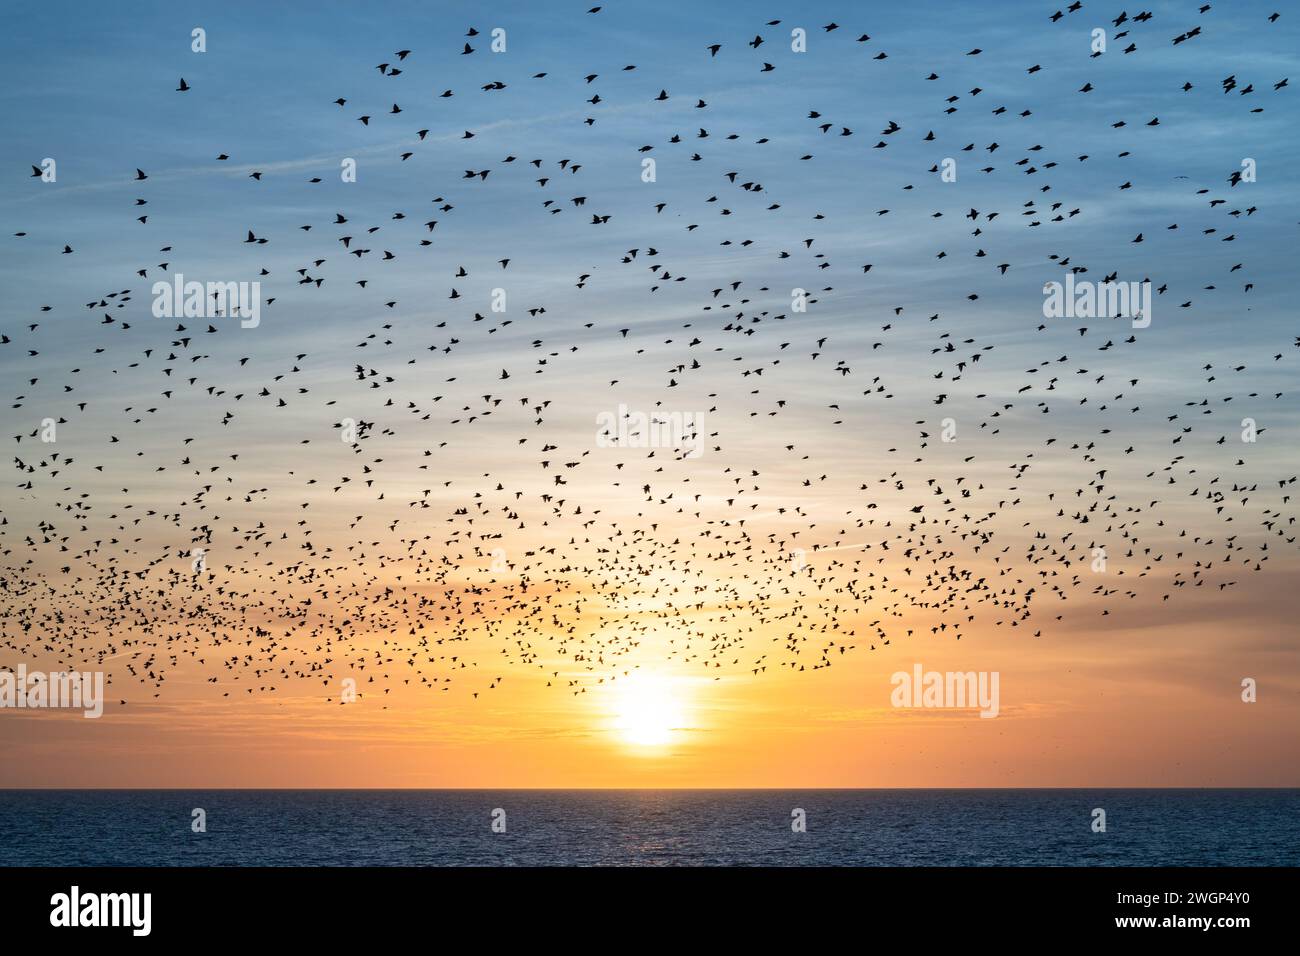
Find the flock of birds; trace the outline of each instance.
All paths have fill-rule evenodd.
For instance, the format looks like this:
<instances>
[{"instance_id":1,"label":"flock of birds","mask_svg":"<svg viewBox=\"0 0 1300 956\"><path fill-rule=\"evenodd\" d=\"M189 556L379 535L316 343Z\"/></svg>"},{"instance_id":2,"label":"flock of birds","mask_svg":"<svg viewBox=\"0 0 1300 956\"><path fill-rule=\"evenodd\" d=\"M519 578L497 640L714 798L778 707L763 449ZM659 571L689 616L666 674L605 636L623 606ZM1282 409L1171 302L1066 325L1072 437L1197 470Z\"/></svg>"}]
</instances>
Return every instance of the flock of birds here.
<instances>
[{"instance_id":1,"label":"flock of birds","mask_svg":"<svg viewBox=\"0 0 1300 956\"><path fill-rule=\"evenodd\" d=\"M866 132L808 98L803 133L714 128L707 98L660 77L638 89L636 64L593 71L558 60L552 70L514 76L508 56L489 60L500 78L430 93L410 79L426 54L413 43L376 64L391 96L321 96L319 111L410 143L387 158L399 172L437 140L444 156L461 140L508 144L499 161L430 187L412 177L410 204L382 215L304 196L313 212L291 233L257 223L257 191L276 178L319 189L337 163L310 175L250 165L229 199L247 205L251 226L224 241L263 288L262 328L246 331L225 317L153 319L147 294L154 281L205 274L205 264L159 228L147 156L121 178L137 195L120 216L125 239L145 232L157 254L106 288L84 289L79 237L51 235L36 204L8 241L62 265L61 280L83 303L78 315L49 304L48 286L7 289L0 352L10 387L11 474L0 497L0 656L108 668L119 702L165 695L169 676L187 666L224 698L309 692L338 703L342 678L355 677L364 701L404 688L479 697L528 679L577 696L659 659L713 677L825 669L855 654L998 627L1044 637L1069 611L1104 618L1145 591L1164 603L1196 588L1227 589L1295 549L1294 474L1252 478L1234 413L1246 406L1263 422L1287 397L1253 385L1259 370L1222 342L1202 355L1199 384L1172 413L1148 397L1133 358L1162 367L1157 327L1140 333L1119 317L1073 320L1069 353L1048 346L1010 388L987 372L1012 345L971 322L982 293L1028 269L1038 283L1063 277L1139 279L1115 263L1091 264L1070 251L1071 225L1089 210L1057 198L1094 160L1034 144L1035 111L982 99L983 87L936 95L928 115L888 117ZM921 222L873 209L878 228L939 240L928 263L934 301L924 311L888 300L889 278L838 232L845 209L802 214L796 177L817 175L822 150L842 150L863 167L908 137L935 157L886 189L930 189L934 208ZM1221 284L1214 308L1244 311L1250 302L1251 188L1228 168L1219 183L1176 183L1185 221L1156 223L1116 247L1166 234L1173 250L1216 247L1221 265L1202 289L1176 291L1152 276L1166 331ZM656 381L652 415L701 408L698 456L677 448L607 448L558 420L614 408L634 374ZM592 180L604 118L615 110L650 110L645 143L615 141L630 168L657 156L698 165L717 185L702 193L641 181L629 215ZM734 35L675 39L677 52L760 86L780 82L794 21L740 16ZM493 99L566 70L581 84L566 155L534 155L526 132L494 127ZM508 238L518 222L546 237L550 255L571 263L573 307L549 308L534 284L519 283L528 305L498 314L464 291L475 280L511 288L513 273L534 264ZM1108 16L1112 58L1139 57L1155 46L1192 51L1215 41L1209 3L1172 25L1148 11ZM515 210L492 249L472 247L461 225L506 177L527 178L537 202ZM1213 89L1187 80L1183 93L1237 98L1242 124L1288 97L1287 81L1246 66ZM370 302L349 358L318 342L310 317L342 286ZM810 42L859 49L886 114L892 66L885 39L834 21L809 28ZM666 341L653 326L581 305L582 297L614 286L636 290L637 309L689 316ZM946 61L1048 82L1051 66L1018 65L977 47L935 51L936 69L920 79L940 90ZM884 318L863 342L817 321L847 287ZM391 278L411 263L446 288L432 318L408 315ZM438 127L436 103L450 97L480 97L482 124L451 136ZM1112 153L1144 149L1159 116L1116 115ZM490 55L491 30L474 28L447 42L470 77ZM866 415L907 423L911 445L885 447L849 423ZM943 125L957 111L983 111L987 143L961 143ZM776 153L795 178L784 184L744 171L753 149ZM973 208L982 179L1022 192L1015 208ZM1056 331L1031 301L1017 339L1030 349ZM1041 29L1087 31L1078 1L1042 17ZM942 157L978 157L962 186L938 186ZM979 269L961 296L940 280L958 259ZM808 310L796 309L776 269L804 275ZM205 83L193 73L174 88L202 116ZM1022 248L1041 229L1061 250L1027 263ZM1296 340L1250 360L1293 370ZM242 160L234 146L204 160L223 172ZM652 111L674 100L691 104L690 122ZM890 377L904 359L927 369L915 382ZM287 249L299 260L288 275L265 255ZM95 391L109 382L127 404L109 409ZM947 415L963 429L954 444L939 439ZM1101 73L1074 95L1107 96ZM1110 574L1092 573L1099 545L1109 552ZM759 239L738 235L735 224L760 221ZM489 355L492 375L467 377ZM94 412L107 424L77 429ZM789 84L782 101L806 98Z\"/></svg>"}]
</instances>

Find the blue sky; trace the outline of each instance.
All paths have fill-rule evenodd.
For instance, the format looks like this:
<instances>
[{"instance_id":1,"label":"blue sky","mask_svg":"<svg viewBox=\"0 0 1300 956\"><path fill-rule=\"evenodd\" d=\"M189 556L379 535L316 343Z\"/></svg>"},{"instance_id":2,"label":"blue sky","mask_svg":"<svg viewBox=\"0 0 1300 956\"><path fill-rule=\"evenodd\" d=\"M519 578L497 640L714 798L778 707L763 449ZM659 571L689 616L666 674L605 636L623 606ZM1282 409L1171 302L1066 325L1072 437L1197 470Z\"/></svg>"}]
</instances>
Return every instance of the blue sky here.
<instances>
[{"instance_id":1,"label":"blue sky","mask_svg":"<svg viewBox=\"0 0 1300 956\"><path fill-rule=\"evenodd\" d=\"M5 87L6 151L14 170L0 193L4 225L30 232L1 262L8 328L47 305L38 356L22 357L58 408L57 374L74 361L96 389L144 398L154 385L75 357L121 333L90 323L83 303L130 286L141 317L149 299L135 269L168 261L167 274L261 280L273 305L259 329L208 339L213 356L250 358L228 381L260 382L297 351L311 351L321 383L345 382L360 341L389 321L417 348L447 345L464 313L447 304L451 287L484 312L491 289L505 282L514 301L547 308L545 322L514 314L508 330L456 336L456 370L437 369L437 352L418 357L422 375L471 380L516 358L531 372L534 355L579 345L584 360L554 359L547 379L581 392L596 366L611 366L633 400L651 401L683 353L665 340L706 318L700 293L741 279L754 311L789 313L789 288L824 289L797 329L719 345L744 368L781 358L780 342L829 338L823 361L866 354L891 323L882 378L918 411L870 425L909 433L935 391L930 350L943 332L995 347L981 381L952 395L1013 396L1032 363L1076 349L1073 328L1037 330L1042 283L1064 275L1047 257L1168 286L1143 344L1106 356L1113 379L1141 376L1153 401L1175 410L1206 357L1249 363L1252 388L1280 391L1290 371L1270 358L1285 346L1295 188L1290 90L1271 90L1294 66L1295 24L1254 3L1197 14L1193 5L1165 4L1100 58L1088 57L1088 32L1114 15L1091 5L1053 25L1036 4L1009 5L994 17L966 3L872 10L831 3L768 28L764 16L726 6L607 4L597 16L562 7L390 4L383 8L159 4L118 8L40 6L6 34L4 55L19 83ZM835 380L801 371L785 379L791 415L811 426L842 389ZM333 211L379 231L365 245L398 254L391 263L345 257L329 226ZM646 271L617 261L623 250L661 246L668 271L689 278L649 293ZM707 407L734 379L719 362L681 383L690 408ZM1082 210L1072 221L1025 228L1025 202ZM1246 154L1258 160L1259 182L1227 191L1224 180ZM325 293L299 288L295 270L324 256ZM59 161L59 182L45 185L19 174L48 155ZM959 182L945 185L926 170L949 155L959 160ZM414 50L396 79L374 69L400 47ZM1218 89L1229 72L1257 89L1249 98ZM788 28L809 28L809 53L789 52ZM1000 215L972 238L968 208ZM339 182L340 158L358 159L359 183ZM508 52L487 52L492 27L507 28ZM729 170L767 190L748 195L723 178ZM889 120L903 125L885 149L870 149ZM585 431L591 407L555 409ZM658 183L638 181L644 155L657 159ZM1200 23L1204 35L1175 48L1169 37ZM189 51L192 27L207 30L208 53ZM440 220L432 248L416 246L429 218ZM470 25L480 30L472 56L457 52ZM469 168L494 170L486 184L461 179ZM238 242L249 228L272 240L264 247ZM566 156L584 165L578 178L555 167ZM1025 177L1019 159L1058 166ZM639 341L649 357L631 363L624 344ZM612 216L608 226L589 226L591 211ZM1261 210L1248 219L1226 215L1249 205ZM768 40L757 52L744 44L758 32ZM1294 404L1269 409L1293 422ZM507 283L494 261L511 257ZM436 214L437 196L456 208ZM183 75L192 92L172 92Z\"/></svg>"}]
</instances>

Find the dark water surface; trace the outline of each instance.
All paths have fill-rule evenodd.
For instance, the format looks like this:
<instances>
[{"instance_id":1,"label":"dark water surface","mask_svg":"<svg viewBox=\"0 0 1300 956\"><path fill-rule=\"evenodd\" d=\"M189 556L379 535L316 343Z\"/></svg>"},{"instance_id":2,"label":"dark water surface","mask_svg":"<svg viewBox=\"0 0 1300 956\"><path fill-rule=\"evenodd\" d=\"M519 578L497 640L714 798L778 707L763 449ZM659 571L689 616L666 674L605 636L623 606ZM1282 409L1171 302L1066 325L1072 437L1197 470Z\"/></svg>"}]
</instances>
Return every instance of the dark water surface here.
<instances>
[{"instance_id":1,"label":"dark water surface","mask_svg":"<svg viewBox=\"0 0 1300 956\"><path fill-rule=\"evenodd\" d=\"M0 790L0 866L19 865L780 865L1182 865L1295 865L1300 862L1300 790L1061 790L541 791L395 790L391 791L185 790ZM806 811L807 832L795 834L790 826L794 807ZM207 833L191 832L194 808L206 810ZM1093 808L1105 809L1107 833L1092 833ZM492 832L493 811L505 810L505 833Z\"/></svg>"}]
</instances>

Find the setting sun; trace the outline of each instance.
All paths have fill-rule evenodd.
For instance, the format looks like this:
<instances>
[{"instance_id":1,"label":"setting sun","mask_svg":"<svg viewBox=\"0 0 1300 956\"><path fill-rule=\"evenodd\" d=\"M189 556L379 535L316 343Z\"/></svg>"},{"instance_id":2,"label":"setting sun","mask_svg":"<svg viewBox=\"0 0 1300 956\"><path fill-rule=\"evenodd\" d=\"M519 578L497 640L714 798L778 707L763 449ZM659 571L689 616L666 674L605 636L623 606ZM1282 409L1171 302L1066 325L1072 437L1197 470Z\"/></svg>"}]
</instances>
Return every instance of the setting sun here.
<instances>
[{"instance_id":1,"label":"setting sun","mask_svg":"<svg viewBox=\"0 0 1300 956\"><path fill-rule=\"evenodd\" d=\"M661 746L671 742L684 725L683 711L674 686L662 677L638 674L626 679L615 688L615 729L625 742L640 746Z\"/></svg>"}]
</instances>

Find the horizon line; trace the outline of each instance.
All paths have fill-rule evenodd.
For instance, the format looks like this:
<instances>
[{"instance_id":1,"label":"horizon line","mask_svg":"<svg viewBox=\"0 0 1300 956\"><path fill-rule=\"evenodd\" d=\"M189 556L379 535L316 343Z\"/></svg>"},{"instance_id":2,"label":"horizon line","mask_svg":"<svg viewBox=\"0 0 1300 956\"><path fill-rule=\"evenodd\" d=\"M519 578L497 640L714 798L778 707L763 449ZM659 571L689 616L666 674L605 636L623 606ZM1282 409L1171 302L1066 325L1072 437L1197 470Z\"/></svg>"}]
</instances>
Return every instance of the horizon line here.
<instances>
[{"instance_id":1,"label":"horizon line","mask_svg":"<svg viewBox=\"0 0 1300 956\"><path fill-rule=\"evenodd\" d=\"M967 792L1086 791L1109 790L1144 791L1297 791L1299 786L1171 786L1163 787L1117 786L1049 787L724 787L366 787L94 787L0 787L0 793L41 792L184 792L210 791L245 792L316 792L349 793L434 792L477 792L500 791L523 792L714 792L724 793L745 792L897 792Z\"/></svg>"}]
</instances>

